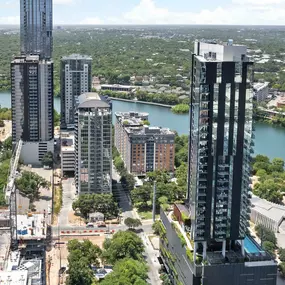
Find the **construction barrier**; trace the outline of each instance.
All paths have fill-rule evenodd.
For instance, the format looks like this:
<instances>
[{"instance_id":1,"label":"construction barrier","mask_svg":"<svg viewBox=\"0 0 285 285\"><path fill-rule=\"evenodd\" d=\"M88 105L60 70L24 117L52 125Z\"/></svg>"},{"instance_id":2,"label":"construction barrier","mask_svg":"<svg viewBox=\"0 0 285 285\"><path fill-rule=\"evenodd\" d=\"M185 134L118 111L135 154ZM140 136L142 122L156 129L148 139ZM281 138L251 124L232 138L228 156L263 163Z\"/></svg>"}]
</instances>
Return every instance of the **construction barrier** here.
<instances>
[{"instance_id":1,"label":"construction barrier","mask_svg":"<svg viewBox=\"0 0 285 285\"><path fill-rule=\"evenodd\" d=\"M111 231L100 229L102 230L78 230L64 231L60 231L60 234L63 235L92 235L109 234L114 234L115 232L115 230L109 230Z\"/></svg>"}]
</instances>

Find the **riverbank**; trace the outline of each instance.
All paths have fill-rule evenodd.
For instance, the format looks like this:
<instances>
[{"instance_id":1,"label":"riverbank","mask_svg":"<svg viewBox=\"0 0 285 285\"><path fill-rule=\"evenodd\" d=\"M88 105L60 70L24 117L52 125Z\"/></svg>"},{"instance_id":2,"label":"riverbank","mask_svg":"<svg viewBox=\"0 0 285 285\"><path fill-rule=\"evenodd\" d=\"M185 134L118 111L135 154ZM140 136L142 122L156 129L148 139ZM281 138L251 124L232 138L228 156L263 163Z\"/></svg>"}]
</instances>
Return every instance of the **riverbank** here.
<instances>
[{"instance_id":1,"label":"riverbank","mask_svg":"<svg viewBox=\"0 0 285 285\"><path fill-rule=\"evenodd\" d=\"M171 108L174 106L170 105L164 104L153 102L149 102L137 100L131 99L126 99L114 97L108 97L111 99L115 101L121 101L126 102L137 103L151 105L163 107L167 108Z\"/></svg>"}]
</instances>

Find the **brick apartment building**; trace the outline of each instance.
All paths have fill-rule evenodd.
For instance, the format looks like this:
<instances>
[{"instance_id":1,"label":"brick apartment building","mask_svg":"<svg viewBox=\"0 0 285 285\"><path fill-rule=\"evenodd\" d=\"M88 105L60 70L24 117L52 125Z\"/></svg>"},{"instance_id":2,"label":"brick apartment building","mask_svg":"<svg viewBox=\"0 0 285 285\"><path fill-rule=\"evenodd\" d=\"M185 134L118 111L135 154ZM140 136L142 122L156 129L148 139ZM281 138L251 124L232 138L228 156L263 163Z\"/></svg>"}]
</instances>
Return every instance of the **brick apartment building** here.
<instances>
[{"instance_id":1,"label":"brick apartment building","mask_svg":"<svg viewBox=\"0 0 285 285\"><path fill-rule=\"evenodd\" d=\"M148 119L148 113L143 113L128 112L124 113L116 113L115 136L115 145L120 153L127 169L131 173L139 175L144 175L145 173L157 170L165 170L170 172L174 172L175 144L174 146L175 133L166 128L152 127L144 125L144 121Z\"/></svg>"}]
</instances>

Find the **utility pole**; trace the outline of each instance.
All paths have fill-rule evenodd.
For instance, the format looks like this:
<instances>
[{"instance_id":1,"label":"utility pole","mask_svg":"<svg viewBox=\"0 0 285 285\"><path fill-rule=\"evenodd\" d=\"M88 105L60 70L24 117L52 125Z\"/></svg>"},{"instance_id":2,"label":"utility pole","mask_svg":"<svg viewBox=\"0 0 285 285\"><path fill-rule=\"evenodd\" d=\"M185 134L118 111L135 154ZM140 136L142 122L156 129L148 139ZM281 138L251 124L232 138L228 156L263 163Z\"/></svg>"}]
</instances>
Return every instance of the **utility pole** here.
<instances>
[{"instance_id":1,"label":"utility pole","mask_svg":"<svg viewBox=\"0 0 285 285\"><path fill-rule=\"evenodd\" d=\"M154 181L153 190L153 214L152 212L153 216L153 222L155 222L156 207L156 181Z\"/></svg>"}]
</instances>

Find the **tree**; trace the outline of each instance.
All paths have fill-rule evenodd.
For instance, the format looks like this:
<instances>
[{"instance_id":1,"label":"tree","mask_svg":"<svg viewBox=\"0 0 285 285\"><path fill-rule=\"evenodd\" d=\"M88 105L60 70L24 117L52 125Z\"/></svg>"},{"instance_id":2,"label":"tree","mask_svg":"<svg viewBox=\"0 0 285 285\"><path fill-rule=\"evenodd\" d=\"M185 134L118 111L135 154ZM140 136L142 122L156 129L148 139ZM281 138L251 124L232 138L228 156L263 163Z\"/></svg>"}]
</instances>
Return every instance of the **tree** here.
<instances>
[{"instance_id":1,"label":"tree","mask_svg":"<svg viewBox=\"0 0 285 285\"><path fill-rule=\"evenodd\" d=\"M74 260L70 261L69 257L68 259L69 263L69 268L68 272L69 272L66 282L67 285L90 285L93 283L94 277L92 269L88 266L87 259L83 257L82 257L78 260Z\"/></svg>"},{"instance_id":2,"label":"tree","mask_svg":"<svg viewBox=\"0 0 285 285\"><path fill-rule=\"evenodd\" d=\"M120 180L123 187L125 189L128 191L132 191L130 190L134 189L135 183L135 179L133 175L129 173L128 174L126 170L123 172L121 172L121 178Z\"/></svg>"},{"instance_id":3,"label":"tree","mask_svg":"<svg viewBox=\"0 0 285 285\"><path fill-rule=\"evenodd\" d=\"M116 263L113 269L113 272L105 277L105 279L99 284L106 285L147 285L146 279L148 278L147 271L148 273L148 269L145 263L145 262L140 261L129 258L126 258L121 260Z\"/></svg>"},{"instance_id":4,"label":"tree","mask_svg":"<svg viewBox=\"0 0 285 285\"><path fill-rule=\"evenodd\" d=\"M257 157L254 158L254 162L263 162L269 164L270 162L270 160L267 156L263 155L259 155L261 154L255 156Z\"/></svg>"},{"instance_id":5,"label":"tree","mask_svg":"<svg viewBox=\"0 0 285 285\"><path fill-rule=\"evenodd\" d=\"M283 262L285 262L285 249L281 248L280 247L278 251L279 255L279 259Z\"/></svg>"},{"instance_id":6,"label":"tree","mask_svg":"<svg viewBox=\"0 0 285 285\"><path fill-rule=\"evenodd\" d=\"M107 262L114 264L119 260L126 258L131 258L137 260L142 260L142 254L144 251L144 246L142 241L134 232L130 231L119 231L112 236L114 237L110 240L105 240L103 244L104 252L104 257Z\"/></svg>"},{"instance_id":7,"label":"tree","mask_svg":"<svg viewBox=\"0 0 285 285\"><path fill-rule=\"evenodd\" d=\"M134 228L138 227L142 225L141 221L138 219L136 219L129 217L127 218L126 218L124 222L126 226L130 228Z\"/></svg>"},{"instance_id":8,"label":"tree","mask_svg":"<svg viewBox=\"0 0 285 285\"><path fill-rule=\"evenodd\" d=\"M273 255L275 250L275 246L272 242L268 241L264 241L262 245L262 248L266 251L267 251Z\"/></svg>"},{"instance_id":9,"label":"tree","mask_svg":"<svg viewBox=\"0 0 285 285\"><path fill-rule=\"evenodd\" d=\"M12 150L12 136L10 136L5 140L4 140L3 144L3 148L6 150Z\"/></svg>"},{"instance_id":10,"label":"tree","mask_svg":"<svg viewBox=\"0 0 285 285\"><path fill-rule=\"evenodd\" d=\"M48 167L52 168L53 164L53 154L52 152L48 152L43 156L42 161L42 165Z\"/></svg>"},{"instance_id":11,"label":"tree","mask_svg":"<svg viewBox=\"0 0 285 285\"><path fill-rule=\"evenodd\" d=\"M143 125L145 125L149 126L150 124L151 123L147 120L143 120Z\"/></svg>"},{"instance_id":12,"label":"tree","mask_svg":"<svg viewBox=\"0 0 285 285\"><path fill-rule=\"evenodd\" d=\"M85 241L81 242L75 239L68 241L67 248L70 253L76 252L78 250L82 256L83 256L88 259L88 263L91 264L99 266L99 257L101 256L102 252L102 251L98 246L93 244L92 242L88 240L83 240Z\"/></svg>"},{"instance_id":13,"label":"tree","mask_svg":"<svg viewBox=\"0 0 285 285\"><path fill-rule=\"evenodd\" d=\"M258 196L271 202L281 204L283 199L283 196L281 192L280 193L280 188L278 184L272 179L268 179L263 182L259 183L256 183L254 187L254 194Z\"/></svg>"},{"instance_id":14,"label":"tree","mask_svg":"<svg viewBox=\"0 0 285 285\"><path fill-rule=\"evenodd\" d=\"M143 185L132 190L131 192L131 196L133 203L137 204L141 204L142 207L146 207L148 206L147 202L151 200L151 194L153 190L151 184L147 183Z\"/></svg>"},{"instance_id":15,"label":"tree","mask_svg":"<svg viewBox=\"0 0 285 285\"><path fill-rule=\"evenodd\" d=\"M152 229L155 235L159 235L160 233L161 225L161 221L157 220L153 223L152 228Z\"/></svg>"},{"instance_id":16,"label":"tree","mask_svg":"<svg viewBox=\"0 0 285 285\"><path fill-rule=\"evenodd\" d=\"M271 172L283 172L284 170L284 160L281 158L274 158L272 161L271 167L270 168Z\"/></svg>"},{"instance_id":17,"label":"tree","mask_svg":"<svg viewBox=\"0 0 285 285\"><path fill-rule=\"evenodd\" d=\"M87 194L83 195L80 195L79 197L72 205L73 210L79 209L79 210L84 217L87 218L89 213L98 212L103 213L105 218L117 217L119 213L119 209L117 204L114 199L114 197L110 194Z\"/></svg>"},{"instance_id":18,"label":"tree","mask_svg":"<svg viewBox=\"0 0 285 285\"><path fill-rule=\"evenodd\" d=\"M100 248L96 245L93 245L91 241L87 240L80 242L74 239L69 241L67 247L69 254L68 258L69 268L69 273L66 284L69 285L83 285L81 284L91 285L94 279L93 275L93 271L91 270L90 265L94 265L98 266L100 265L99 258L102 252Z\"/></svg>"},{"instance_id":19,"label":"tree","mask_svg":"<svg viewBox=\"0 0 285 285\"><path fill-rule=\"evenodd\" d=\"M32 202L40 197L39 196L40 192L39 193L40 188L47 188L49 185L48 181L43 178L37 174L33 172L28 171L24 171L21 173L21 177L15 180L15 184L17 189L29 198L31 202Z\"/></svg>"},{"instance_id":20,"label":"tree","mask_svg":"<svg viewBox=\"0 0 285 285\"><path fill-rule=\"evenodd\" d=\"M274 232L273 231L266 228L263 225L259 224L260 225L256 225L255 228L257 235L260 239L263 245L263 242L268 241L275 245L275 247L277 243L277 239Z\"/></svg>"}]
</instances>

